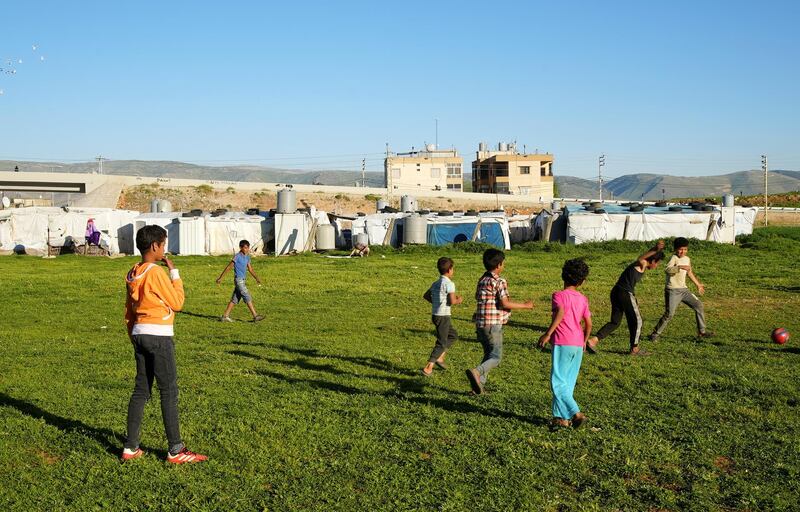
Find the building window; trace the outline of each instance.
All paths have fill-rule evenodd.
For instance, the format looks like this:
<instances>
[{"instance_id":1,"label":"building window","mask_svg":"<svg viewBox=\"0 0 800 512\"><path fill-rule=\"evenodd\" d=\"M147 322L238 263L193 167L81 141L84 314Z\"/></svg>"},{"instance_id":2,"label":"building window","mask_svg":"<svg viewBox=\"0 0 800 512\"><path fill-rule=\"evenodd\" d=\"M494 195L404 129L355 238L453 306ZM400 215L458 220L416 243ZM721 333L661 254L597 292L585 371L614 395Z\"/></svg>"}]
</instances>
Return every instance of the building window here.
<instances>
[{"instance_id":1,"label":"building window","mask_svg":"<svg viewBox=\"0 0 800 512\"><path fill-rule=\"evenodd\" d=\"M520 195L529 195L531 187L519 187L519 191Z\"/></svg>"},{"instance_id":2,"label":"building window","mask_svg":"<svg viewBox=\"0 0 800 512\"><path fill-rule=\"evenodd\" d=\"M392 178L397 179L401 178L401 169L399 168L392 168L391 170L392 174Z\"/></svg>"},{"instance_id":3,"label":"building window","mask_svg":"<svg viewBox=\"0 0 800 512\"><path fill-rule=\"evenodd\" d=\"M447 178L461 178L461 164L446 164L447 170Z\"/></svg>"},{"instance_id":4,"label":"building window","mask_svg":"<svg viewBox=\"0 0 800 512\"><path fill-rule=\"evenodd\" d=\"M440 178L441 176L441 169L439 168L431 168L431 178Z\"/></svg>"},{"instance_id":5,"label":"building window","mask_svg":"<svg viewBox=\"0 0 800 512\"><path fill-rule=\"evenodd\" d=\"M447 184L447 188L448 190L452 190L461 191L462 187L461 184Z\"/></svg>"},{"instance_id":6,"label":"building window","mask_svg":"<svg viewBox=\"0 0 800 512\"><path fill-rule=\"evenodd\" d=\"M508 183L499 182L495 184L495 193L500 194L508 194L509 192L509 188Z\"/></svg>"},{"instance_id":7,"label":"building window","mask_svg":"<svg viewBox=\"0 0 800 512\"><path fill-rule=\"evenodd\" d=\"M520 166L519 169L521 175L529 175L530 173L530 166Z\"/></svg>"},{"instance_id":8,"label":"building window","mask_svg":"<svg viewBox=\"0 0 800 512\"><path fill-rule=\"evenodd\" d=\"M545 165L542 165L540 169L541 169L541 176L547 176L549 175L548 171L548 167L545 163Z\"/></svg>"}]
</instances>

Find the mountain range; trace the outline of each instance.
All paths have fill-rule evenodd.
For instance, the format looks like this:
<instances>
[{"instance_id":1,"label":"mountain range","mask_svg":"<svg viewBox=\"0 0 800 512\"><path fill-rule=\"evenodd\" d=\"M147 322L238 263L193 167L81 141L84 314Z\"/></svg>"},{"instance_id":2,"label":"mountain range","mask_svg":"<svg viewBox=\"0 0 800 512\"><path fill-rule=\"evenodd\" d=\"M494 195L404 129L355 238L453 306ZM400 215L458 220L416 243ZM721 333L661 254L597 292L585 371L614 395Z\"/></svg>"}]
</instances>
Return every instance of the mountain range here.
<instances>
[{"instance_id":1,"label":"mountain range","mask_svg":"<svg viewBox=\"0 0 800 512\"><path fill-rule=\"evenodd\" d=\"M357 171L341 170L316 171L253 166L228 166L216 167L169 161L112 160L103 163L104 174L218 180L350 186L361 182L361 173ZM759 170L749 170L720 175L693 177L643 173L625 175L603 183L604 198L628 200L719 196L730 193L736 195L751 195L764 193L763 173ZM91 173L98 171L98 164L93 162L71 163L30 162L5 160L0 162L0 170L11 171L17 165L21 171L40 172ZM598 181L568 176L555 176L556 197L593 198L599 197ZM800 171L774 170L769 172L769 191L774 194L800 190ZM384 180L383 172L368 172L364 175L367 187L382 187ZM465 184L471 183L471 174L465 173L464 178Z\"/></svg>"}]
</instances>

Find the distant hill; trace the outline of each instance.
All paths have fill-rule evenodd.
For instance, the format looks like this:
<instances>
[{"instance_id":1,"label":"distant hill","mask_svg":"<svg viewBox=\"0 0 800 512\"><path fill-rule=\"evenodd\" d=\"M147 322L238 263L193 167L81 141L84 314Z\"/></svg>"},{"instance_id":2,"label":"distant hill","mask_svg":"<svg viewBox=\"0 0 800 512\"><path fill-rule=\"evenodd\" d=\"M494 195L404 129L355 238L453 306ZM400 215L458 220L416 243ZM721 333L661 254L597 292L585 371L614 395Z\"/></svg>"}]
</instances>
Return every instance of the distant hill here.
<instances>
[{"instance_id":1,"label":"distant hill","mask_svg":"<svg viewBox=\"0 0 800 512\"><path fill-rule=\"evenodd\" d=\"M103 163L104 174L212 180L281 183L351 186L362 180L360 171L328 170L322 171L285 169L256 166L229 166L213 167L170 161L112 160ZM71 164L43 162L0 161L0 170L11 171L18 165L21 171L38 172L94 173L98 170L97 162L88 162ZM384 183L384 173L368 172L365 175L367 187L382 187Z\"/></svg>"},{"instance_id":2,"label":"distant hill","mask_svg":"<svg viewBox=\"0 0 800 512\"><path fill-rule=\"evenodd\" d=\"M613 179L604 184L604 198L635 200L656 200L661 198L719 196L726 194L742 195L753 195L763 193L763 173L759 170L752 170L720 175L693 177L647 174L632 174ZM589 198L599 196L597 181L565 176L556 176L555 180L558 187L558 196L563 197ZM774 170L769 173L769 192L774 193L782 193L800 190L800 171Z\"/></svg>"},{"instance_id":3,"label":"distant hill","mask_svg":"<svg viewBox=\"0 0 800 512\"><path fill-rule=\"evenodd\" d=\"M229 166L213 167L170 161L115 160L104 162L104 172L108 174L216 180L351 186L362 179L359 171L335 170L321 171L286 169L256 166ZM763 174L759 169L720 175L693 177L675 176L663 174L632 174L613 179L604 184L604 198L635 200L641 199L654 200L663 198L720 196L729 193L736 195L754 195L763 193ZM0 161L0 170L13 170L16 165L23 171L42 172L91 173L97 170L97 162L76 163ZM558 197L585 198L595 198L599 196L597 181L567 176L555 176ZM769 189L771 193L782 193L800 190L800 171L770 170ZM380 187L384 185L384 172L366 172L366 186ZM464 178L465 184L471 183L471 174L465 171Z\"/></svg>"}]
</instances>

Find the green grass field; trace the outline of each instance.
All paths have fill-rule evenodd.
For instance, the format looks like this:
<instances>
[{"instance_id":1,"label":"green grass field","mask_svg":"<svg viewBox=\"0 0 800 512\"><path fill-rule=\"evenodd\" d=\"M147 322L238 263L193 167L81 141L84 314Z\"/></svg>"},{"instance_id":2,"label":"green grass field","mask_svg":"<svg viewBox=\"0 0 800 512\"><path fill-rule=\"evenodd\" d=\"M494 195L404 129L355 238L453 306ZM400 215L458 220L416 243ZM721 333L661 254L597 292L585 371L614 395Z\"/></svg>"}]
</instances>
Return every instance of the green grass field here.
<instances>
[{"instance_id":1,"label":"green grass field","mask_svg":"<svg viewBox=\"0 0 800 512\"><path fill-rule=\"evenodd\" d=\"M311 256L254 259L255 268L267 285L250 289L265 322L222 324L216 320L229 298L231 284L218 287L213 283L226 258L177 257L187 291L185 310L175 321L182 434L189 448L211 456L207 464L173 467L164 462L166 445L156 393L147 408L142 436L146 457L123 465L119 460L135 366L123 325L124 275L135 259L0 257L0 510L186 509L197 510L796 510L800 486L800 421L798 417L800 344L800 229L760 229L737 247L698 243L689 250L697 273L708 289L704 298L709 326L718 337L697 343L691 311L683 306L658 343L643 342L653 357L629 358L625 326L604 342L600 355L585 357L575 394L592 428L550 433L549 354L534 349L536 340L549 323L549 295L560 287L560 268L565 258L585 256L592 272L583 291L590 299L596 329L608 319L608 293L619 273L646 245L620 242L572 247L531 244L508 252L506 275L513 299L534 299L534 312L515 312L505 331L504 363L491 374L487 395L470 398L463 370L480 362L481 353L470 319L474 306L474 286L483 269L475 247L376 251L368 260L344 260ZM433 345L430 308L420 297L436 277L435 258L447 254L456 260L455 282L466 303L454 309L454 323L462 337L449 353L450 369L427 379L417 375ZM637 290L648 334L663 310L663 272L648 273ZM771 329L785 325L796 336L783 348L768 341ZM233 316L247 319L244 305Z\"/></svg>"}]
</instances>

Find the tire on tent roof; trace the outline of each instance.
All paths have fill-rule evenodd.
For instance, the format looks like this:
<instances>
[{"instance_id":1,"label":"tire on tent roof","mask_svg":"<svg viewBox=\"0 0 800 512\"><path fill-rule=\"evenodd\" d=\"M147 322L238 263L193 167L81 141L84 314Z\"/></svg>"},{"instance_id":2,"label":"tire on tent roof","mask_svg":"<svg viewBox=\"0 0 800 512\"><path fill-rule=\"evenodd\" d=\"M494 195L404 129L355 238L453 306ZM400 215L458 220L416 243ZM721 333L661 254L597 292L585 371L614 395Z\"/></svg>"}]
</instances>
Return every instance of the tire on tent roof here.
<instances>
[{"instance_id":1,"label":"tire on tent roof","mask_svg":"<svg viewBox=\"0 0 800 512\"><path fill-rule=\"evenodd\" d=\"M363 212L357 212L357 216L359 217L363 217L367 215Z\"/></svg>"},{"instance_id":2,"label":"tire on tent roof","mask_svg":"<svg viewBox=\"0 0 800 512\"><path fill-rule=\"evenodd\" d=\"M423 210L419 210L415 213L417 213L421 215L425 215L430 214L430 210L424 209Z\"/></svg>"},{"instance_id":3,"label":"tire on tent roof","mask_svg":"<svg viewBox=\"0 0 800 512\"><path fill-rule=\"evenodd\" d=\"M453 212L452 211L448 211L444 210L438 212L438 216L452 216L453 214Z\"/></svg>"},{"instance_id":4,"label":"tire on tent roof","mask_svg":"<svg viewBox=\"0 0 800 512\"><path fill-rule=\"evenodd\" d=\"M644 206L640 204L636 204L638 205L632 205L629 209L629 211L634 212L640 212L644 210Z\"/></svg>"},{"instance_id":5,"label":"tire on tent roof","mask_svg":"<svg viewBox=\"0 0 800 512\"><path fill-rule=\"evenodd\" d=\"M706 205L702 207L702 211L711 212L709 211L714 211L714 207L710 205Z\"/></svg>"},{"instance_id":6,"label":"tire on tent roof","mask_svg":"<svg viewBox=\"0 0 800 512\"><path fill-rule=\"evenodd\" d=\"M474 210L468 210L463 214L466 216L478 216L478 212Z\"/></svg>"},{"instance_id":7,"label":"tire on tent roof","mask_svg":"<svg viewBox=\"0 0 800 512\"><path fill-rule=\"evenodd\" d=\"M683 209L683 207L679 206L671 206L670 208L669 206L669 211L675 212L684 210Z\"/></svg>"},{"instance_id":8,"label":"tire on tent roof","mask_svg":"<svg viewBox=\"0 0 800 512\"><path fill-rule=\"evenodd\" d=\"M698 211L702 211L702 210L706 205L703 203L692 203L691 206L692 209Z\"/></svg>"},{"instance_id":9,"label":"tire on tent roof","mask_svg":"<svg viewBox=\"0 0 800 512\"><path fill-rule=\"evenodd\" d=\"M667 203L662 201L658 202L656 202L655 205L657 207L666 207L667 205Z\"/></svg>"},{"instance_id":10,"label":"tire on tent roof","mask_svg":"<svg viewBox=\"0 0 800 512\"><path fill-rule=\"evenodd\" d=\"M590 205L591 206L595 208L600 208L604 205L603 204L602 202L591 202Z\"/></svg>"},{"instance_id":11,"label":"tire on tent roof","mask_svg":"<svg viewBox=\"0 0 800 512\"><path fill-rule=\"evenodd\" d=\"M602 214L606 213L605 209L601 208L598 208L594 210L595 215L596 214Z\"/></svg>"}]
</instances>

